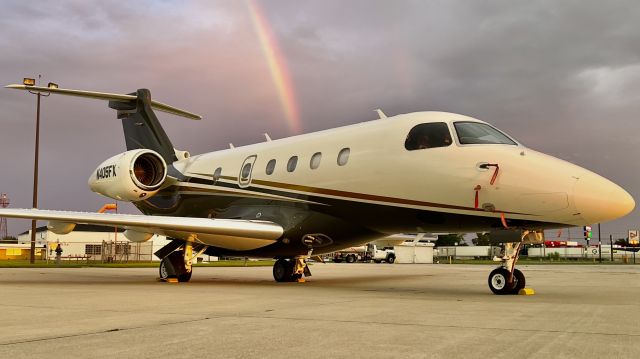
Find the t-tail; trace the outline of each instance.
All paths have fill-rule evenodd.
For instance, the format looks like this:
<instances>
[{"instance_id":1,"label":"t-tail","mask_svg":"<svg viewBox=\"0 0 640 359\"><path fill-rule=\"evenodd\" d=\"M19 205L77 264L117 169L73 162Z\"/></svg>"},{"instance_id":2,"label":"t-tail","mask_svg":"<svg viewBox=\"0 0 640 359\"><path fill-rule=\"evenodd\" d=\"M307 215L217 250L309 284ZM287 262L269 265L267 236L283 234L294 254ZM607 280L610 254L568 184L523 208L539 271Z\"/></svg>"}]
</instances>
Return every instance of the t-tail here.
<instances>
[{"instance_id":1,"label":"t-tail","mask_svg":"<svg viewBox=\"0 0 640 359\"><path fill-rule=\"evenodd\" d=\"M104 161L89 176L88 185L92 191L113 199L134 202L145 200L171 184L181 176L172 165L176 160L188 158L188 152L175 150L170 140L156 117L154 110L160 111L192 119L202 119L199 115L151 100L150 90L140 89L132 94L117 94L22 85L10 85L6 88L25 90L34 93L49 93L104 100L108 101L109 107L117 111L117 116L122 122L127 150Z\"/></svg>"},{"instance_id":2,"label":"t-tail","mask_svg":"<svg viewBox=\"0 0 640 359\"><path fill-rule=\"evenodd\" d=\"M29 91L35 93L48 93L96 99L107 100L109 107L117 111L117 116L122 122L127 150L147 149L157 152L168 165L177 160L176 151L167 135L158 120L154 112L156 110L196 120L202 119L199 115L165 104L152 100L150 91L146 89L138 89L135 93L127 94L117 94L68 89L20 85L7 85L6 88Z\"/></svg>"}]
</instances>

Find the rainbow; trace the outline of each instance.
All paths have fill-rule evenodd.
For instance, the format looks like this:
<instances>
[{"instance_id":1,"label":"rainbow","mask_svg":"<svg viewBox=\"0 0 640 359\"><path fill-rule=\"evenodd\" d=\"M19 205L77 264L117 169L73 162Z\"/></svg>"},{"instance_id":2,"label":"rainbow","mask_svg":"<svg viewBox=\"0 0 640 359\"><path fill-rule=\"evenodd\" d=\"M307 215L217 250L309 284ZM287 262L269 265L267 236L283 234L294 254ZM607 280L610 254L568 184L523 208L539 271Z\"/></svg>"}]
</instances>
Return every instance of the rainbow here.
<instances>
[{"instance_id":1,"label":"rainbow","mask_svg":"<svg viewBox=\"0 0 640 359\"><path fill-rule=\"evenodd\" d=\"M277 94L290 130L296 134L301 133L301 123L293 86L291 80L287 67L286 61L280 50L277 42L264 14L254 0L247 0L246 2L253 25L269 68L272 79L276 88Z\"/></svg>"}]
</instances>

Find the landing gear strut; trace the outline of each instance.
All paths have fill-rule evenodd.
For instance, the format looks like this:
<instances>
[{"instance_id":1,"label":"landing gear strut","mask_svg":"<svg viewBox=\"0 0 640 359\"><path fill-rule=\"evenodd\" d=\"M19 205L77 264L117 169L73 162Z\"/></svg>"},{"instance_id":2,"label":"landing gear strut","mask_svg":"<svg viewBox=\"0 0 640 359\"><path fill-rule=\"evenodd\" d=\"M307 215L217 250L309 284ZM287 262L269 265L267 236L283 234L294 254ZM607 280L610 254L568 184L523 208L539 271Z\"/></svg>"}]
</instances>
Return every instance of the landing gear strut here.
<instances>
[{"instance_id":1,"label":"landing gear strut","mask_svg":"<svg viewBox=\"0 0 640 359\"><path fill-rule=\"evenodd\" d=\"M303 276L311 276L310 271L306 262L306 257L297 257L293 259L287 259L281 258L277 260L274 264L273 269L273 273L274 279L278 282L289 282L300 281Z\"/></svg>"},{"instance_id":2,"label":"landing gear strut","mask_svg":"<svg viewBox=\"0 0 640 359\"><path fill-rule=\"evenodd\" d=\"M514 294L518 294L519 291L524 288L526 283L524 274L519 270L514 267L518 259L520 250L522 245L522 241L517 243L505 243L505 247L503 256L497 259L502 262L501 266L493 270L488 277L488 284L492 292L497 295Z\"/></svg>"}]
</instances>

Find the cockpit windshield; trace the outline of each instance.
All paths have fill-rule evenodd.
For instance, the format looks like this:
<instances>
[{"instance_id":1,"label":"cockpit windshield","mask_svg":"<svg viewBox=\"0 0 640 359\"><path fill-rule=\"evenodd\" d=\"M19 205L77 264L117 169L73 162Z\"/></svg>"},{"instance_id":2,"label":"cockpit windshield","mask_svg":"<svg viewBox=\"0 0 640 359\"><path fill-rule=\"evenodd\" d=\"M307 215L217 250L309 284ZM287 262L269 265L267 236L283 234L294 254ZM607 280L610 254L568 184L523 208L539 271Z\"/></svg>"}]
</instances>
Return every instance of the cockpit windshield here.
<instances>
[{"instance_id":1,"label":"cockpit windshield","mask_svg":"<svg viewBox=\"0 0 640 359\"><path fill-rule=\"evenodd\" d=\"M498 130L485 123L471 122L455 122L454 124L460 144L500 144L517 145L517 143L512 140L507 136Z\"/></svg>"},{"instance_id":2,"label":"cockpit windshield","mask_svg":"<svg viewBox=\"0 0 640 359\"><path fill-rule=\"evenodd\" d=\"M405 148L410 151L431 148L446 147L452 144L451 138L447 124L442 122L438 122L434 123L426 123L420 124L412 128L406 138L405 143Z\"/></svg>"}]
</instances>

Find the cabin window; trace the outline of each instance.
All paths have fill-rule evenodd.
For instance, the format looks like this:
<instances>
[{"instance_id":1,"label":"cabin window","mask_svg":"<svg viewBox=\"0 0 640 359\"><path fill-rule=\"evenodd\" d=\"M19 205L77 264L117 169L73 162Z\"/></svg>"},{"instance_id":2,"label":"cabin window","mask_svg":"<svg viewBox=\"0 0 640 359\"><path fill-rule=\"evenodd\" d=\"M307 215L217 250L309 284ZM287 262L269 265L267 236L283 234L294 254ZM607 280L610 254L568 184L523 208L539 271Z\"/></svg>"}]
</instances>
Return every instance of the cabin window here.
<instances>
[{"instance_id":1,"label":"cabin window","mask_svg":"<svg viewBox=\"0 0 640 359\"><path fill-rule=\"evenodd\" d=\"M433 123L425 123L417 125L411 129L405 141L405 148L410 151L430 148L445 147L451 145L452 141L448 127L446 123L438 122Z\"/></svg>"},{"instance_id":2,"label":"cabin window","mask_svg":"<svg viewBox=\"0 0 640 359\"><path fill-rule=\"evenodd\" d=\"M460 144L498 144L517 145L515 141L512 140L507 136L498 130L488 124L475 122L455 122L454 124Z\"/></svg>"},{"instance_id":3,"label":"cabin window","mask_svg":"<svg viewBox=\"0 0 640 359\"><path fill-rule=\"evenodd\" d=\"M347 164L349 158L350 152L350 148L344 148L338 153L337 163L339 166L343 166Z\"/></svg>"},{"instance_id":4,"label":"cabin window","mask_svg":"<svg viewBox=\"0 0 640 359\"><path fill-rule=\"evenodd\" d=\"M321 152L315 152L311 158L310 163L310 168L312 169L316 169L319 167L322 155Z\"/></svg>"},{"instance_id":5,"label":"cabin window","mask_svg":"<svg viewBox=\"0 0 640 359\"><path fill-rule=\"evenodd\" d=\"M221 176L222 167L218 167L214 172L213 177L214 184L218 181Z\"/></svg>"},{"instance_id":6,"label":"cabin window","mask_svg":"<svg viewBox=\"0 0 640 359\"><path fill-rule=\"evenodd\" d=\"M274 159L272 159L267 163L266 168L266 174L269 175L273 174L276 164L276 160Z\"/></svg>"},{"instance_id":7,"label":"cabin window","mask_svg":"<svg viewBox=\"0 0 640 359\"><path fill-rule=\"evenodd\" d=\"M243 166L241 173L241 179L244 181L246 181L249 177L251 173L252 165L252 164L250 161Z\"/></svg>"},{"instance_id":8,"label":"cabin window","mask_svg":"<svg viewBox=\"0 0 640 359\"><path fill-rule=\"evenodd\" d=\"M287 166L287 170L288 172L292 172L296 169L298 158L297 156L292 156L288 161Z\"/></svg>"}]
</instances>

